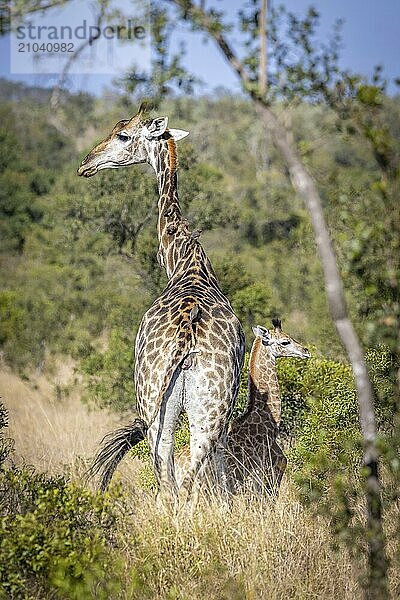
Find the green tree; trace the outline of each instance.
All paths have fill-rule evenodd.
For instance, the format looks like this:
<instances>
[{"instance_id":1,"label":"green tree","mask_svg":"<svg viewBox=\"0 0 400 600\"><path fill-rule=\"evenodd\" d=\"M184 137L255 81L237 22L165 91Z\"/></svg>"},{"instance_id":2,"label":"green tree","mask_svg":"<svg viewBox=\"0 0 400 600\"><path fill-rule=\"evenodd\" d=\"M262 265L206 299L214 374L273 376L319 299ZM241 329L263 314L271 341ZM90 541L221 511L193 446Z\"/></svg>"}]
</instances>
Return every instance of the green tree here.
<instances>
[{"instance_id":1,"label":"green tree","mask_svg":"<svg viewBox=\"0 0 400 600\"><path fill-rule=\"evenodd\" d=\"M265 44L255 44L254 39L261 40L268 34L258 28L260 12L259 3L252 3L250 19L242 13L242 25L248 31L247 56L241 61L226 37L226 31L221 12L206 8L204 3L198 4L189 0L174 0L179 16L192 24L195 29L200 28L208 33L240 79L244 88L256 106L266 127L273 139L287 166L293 187L303 200L310 216L324 273L326 291L331 314L352 366L358 394L360 420L364 443L365 489L368 512L367 536L369 564L369 580L367 596L374 598L387 597L386 562L382 528L380 489L377 466L378 452L372 389L361 345L349 316L345 300L342 281L322 207L322 203L316 183L307 170L293 140L270 107L271 98L277 94L284 98L298 97L311 98L325 95L325 90L341 81L341 75L337 67L337 35L333 39L330 47L319 52L313 43L313 36L318 17L316 10L311 8L304 20L300 20L289 14L290 34L289 40L295 45L297 52L295 61L287 60L290 55L290 45L281 42L276 57L279 69L288 78L284 86L278 79L274 94L266 96L255 74L264 57L260 57L260 51L265 48ZM258 27L251 27L248 23L255 23ZM265 24L265 18L260 21Z\"/></svg>"}]
</instances>

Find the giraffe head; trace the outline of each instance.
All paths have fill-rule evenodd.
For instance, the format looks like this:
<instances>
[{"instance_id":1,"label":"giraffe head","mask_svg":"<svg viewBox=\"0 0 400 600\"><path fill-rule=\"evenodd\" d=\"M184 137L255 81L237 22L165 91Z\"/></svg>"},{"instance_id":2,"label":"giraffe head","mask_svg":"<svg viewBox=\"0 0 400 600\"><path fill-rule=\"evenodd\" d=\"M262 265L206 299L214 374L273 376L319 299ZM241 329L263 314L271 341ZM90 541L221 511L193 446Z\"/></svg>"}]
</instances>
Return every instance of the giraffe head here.
<instances>
[{"instance_id":1,"label":"giraffe head","mask_svg":"<svg viewBox=\"0 0 400 600\"><path fill-rule=\"evenodd\" d=\"M284 357L288 357L301 358L305 359L310 357L311 355L308 349L304 347L298 342L282 331L281 326L281 321L278 319L273 319L272 321L273 329L267 329L261 326L253 327L253 331L256 336L261 338L263 346L266 347L273 358Z\"/></svg>"},{"instance_id":2,"label":"giraffe head","mask_svg":"<svg viewBox=\"0 0 400 600\"><path fill-rule=\"evenodd\" d=\"M104 140L97 144L83 160L77 172L81 176L90 177L96 174L99 170L112 168L114 169L129 165L147 162L154 166L157 155L161 148L167 145L169 140L172 147L171 158L173 162L175 155L173 141L177 141L187 136L188 132L176 129L167 129L168 117L162 117L151 119L146 119L144 106L142 104L137 114L129 120L121 120L115 125L110 133Z\"/></svg>"}]
</instances>

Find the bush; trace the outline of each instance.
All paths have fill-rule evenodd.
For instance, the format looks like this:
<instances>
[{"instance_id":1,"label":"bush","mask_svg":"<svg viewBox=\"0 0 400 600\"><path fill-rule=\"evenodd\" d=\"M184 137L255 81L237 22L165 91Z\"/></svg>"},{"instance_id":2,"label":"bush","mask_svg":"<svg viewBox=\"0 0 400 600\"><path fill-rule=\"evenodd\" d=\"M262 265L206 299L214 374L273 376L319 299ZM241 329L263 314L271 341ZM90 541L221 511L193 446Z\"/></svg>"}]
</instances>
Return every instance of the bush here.
<instances>
[{"instance_id":1,"label":"bush","mask_svg":"<svg viewBox=\"0 0 400 600\"><path fill-rule=\"evenodd\" d=\"M292 438L292 447L288 450L289 465L299 489L301 499L312 506L313 512L327 515L337 540L346 541L352 552L362 552L365 536L363 514L358 508L364 501L364 493L361 479L362 439L359 422L357 400L351 367L346 364L314 356L307 361L279 361L278 370L281 385L283 408L283 425L285 433ZM395 428L395 407L393 389L391 382L391 356L388 347L381 347L367 351L366 357L376 397L376 410L379 420L381 435ZM400 464L394 450L396 439L395 435L389 436L381 439L383 454L382 461L386 474L385 506L389 508L398 497L398 487Z\"/></svg>"},{"instance_id":2,"label":"bush","mask_svg":"<svg viewBox=\"0 0 400 600\"><path fill-rule=\"evenodd\" d=\"M274 299L272 295L271 289L264 284L256 282L246 286L234 293L231 299L232 306L237 316L242 323L246 338L248 340L252 339L252 333L251 329L255 324L268 322L274 317L281 312L278 304Z\"/></svg>"},{"instance_id":3,"label":"bush","mask_svg":"<svg viewBox=\"0 0 400 600\"><path fill-rule=\"evenodd\" d=\"M81 370L87 379L88 398L92 399L101 407L112 407L116 410L132 409L135 404L135 394L133 380L134 350L134 343L132 337L125 335L121 329L117 328L111 332L108 347L104 352L93 351L84 358L81 364Z\"/></svg>"},{"instance_id":4,"label":"bush","mask_svg":"<svg viewBox=\"0 0 400 600\"><path fill-rule=\"evenodd\" d=\"M12 359L15 365L23 363L26 358L26 349L29 344L27 337L28 317L27 313L21 305L19 296L16 291L5 290L0 293L0 345L8 360Z\"/></svg>"},{"instance_id":5,"label":"bush","mask_svg":"<svg viewBox=\"0 0 400 600\"><path fill-rule=\"evenodd\" d=\"M295 438L295 443L289 453L291 466L297 473L297 480L307 485L311 493L317 490L321 491L331 482L330 477L331 473L346 470L353 470L359 465L361 436L358 420L357 400L350 366L334 361L318 357L313 357L307 361L302 361L300 365L295 361L280 361L278 368L282 389L283 413L283 428Z\"/></svg>"},{"instance_id":6,"label":"bush","mask_svg":"<svg viewBox=\"0 0 400 600\"><path fill-rule=\"evenodd\" d=\"M366 359L369 371L370 378L372 383L375 395L375 408L378 430L389 433L393 431L395 424L394 418L397 408L396 404L395 381L395 374L399 367L394 356L387 345L381 344L376 348L369 348L366 353Z\"/></svg>"},{"instance_id":7,"label":"bush","mask_svg":"<svg viewBox=\"0 0 400 600\"><path fill-rule=\"evenodd\" d=\"M115 587L109 579L109 571L117 566L107 547L109 542L107 533L111 517L105 500L68 483L62 478L49 478L26 469L7 469L1 473L3 513L1 518L0 581L6 598L28 597L33 590L41 594L52 591L67 599L87 597L109 598L109 593ZM102 589L93 594L93 588L96 581L102 581Z\"/></svg>"},{"instance_id":8,"label":"bush","mask_svg":"<svg viewBox=\"0 0 400 600\"><path fill-rule=\"evenodd\" d=\"M278 374L281 386L282 404L282 431L285 436L296 440L290 454L294 468L301 469L307 466L309 477L313 473L321 479L329 465L335 464L338 469L355 469L359 464L361 453L361 436L359 423L357 399L350 365L315 356L306 361L284 360L278 361ZM383 345L367 351L366 357L375 394L379 429L384 432L392 427L395 410L394 394L391 379L392 358L389 349Z\"/></svg>"},{"instance_id":9,"label":"bush","mask_svg":"<svg viewBox=\"0 0 400 600\"><path fill-rule=\"evenodd\" d=\"M0 473L0 579L1 587L0 598L11 599L51 598L55 597L69 599L96 598L108 600L120 589L121 569L117 552L111 550L113 543L111 526L115 524L116 516L111 508L110 496L94 495L78 486L66 481L64 477L50 477L44 474L37 474L33 469L1 466ZM7 423L5 409L1 405L0 416L0 426L5 427ZM1 439L2 459L10 452Z\"/></svg>"}]
</instances>

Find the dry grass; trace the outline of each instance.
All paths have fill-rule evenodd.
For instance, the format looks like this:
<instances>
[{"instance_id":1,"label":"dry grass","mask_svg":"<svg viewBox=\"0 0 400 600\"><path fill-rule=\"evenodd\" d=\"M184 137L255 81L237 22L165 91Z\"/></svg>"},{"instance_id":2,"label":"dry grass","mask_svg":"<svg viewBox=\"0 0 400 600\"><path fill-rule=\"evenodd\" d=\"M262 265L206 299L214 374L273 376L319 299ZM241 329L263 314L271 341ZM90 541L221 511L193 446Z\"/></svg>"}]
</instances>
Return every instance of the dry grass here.
<instances>
[{"instance_id":1,"label":"dry grass","mask_svg":"<svg viewBox=\"0 0 400 600\"><path fill-rule=\"evenodd\" d=\"M104 411L92 411L80 401L78 389L73 390L69 396L58 398L60 387L70 384L73 378L73 367L71 363L64 363L50 379L43 376L33 376L26 381L4 368L0 372L0 394L9 414L9 425L8 434L15 442L15 452L12 460L18 464L25 463L32 465L40 471L45 471L53 474L65 471L79 470L79 464L92 458L97 444L104 434L115 427L118 422L118 417Z\"/></svg>"},{"instance_id":2,"label":"dry grass","mask_svg":"<svg viewBox=\"0 0 400 600\"><path fill-rule=\"evenodd\" d=\"M117 541L125 557L126 571L125 593L120 597L135 599L223 600L290 599L306 600L341 599L356 600L362 596L358 583L359 567L344 549L333 551L333 540L327 524L323 519L316 518L298 503L289 482L285 480L276 504L255 499L234 498L230 507L214 501L202 501L194 516L184 515L173 518L160 512L151 494L139 487L135 462L126 460L118 470L117 479L128 492L120 507L122 518L118 526ZM92 458L98 442L102 435L120 423L118 417L104 411L90 411L80 402L78 388L67 398L57 400L56 387L69 381L73 371L70 365L64 365L62 373L58 372L51 380L42 377L26 382L6 370L0 371L0 393L9 411L9 434L15 441L14 460L34 465L39 470L54 473L64 472L76 478L83 472L82 463ZM392 590L398 590L399 574L396 569L391 569ZM391 555L397 551L392 544Z\"/></svg>"},{"instance_id":3,"label":"dry grass","mask_svg":"<svg viewBox=\"0 0 400 600\"><path fill-rule=\"evenodd\" d=\"M297 503L289 486L284 486L275 505L252 498L251 503L243 497L235 498L229 508L215 501L202 502L195 515L172 519L156 510L154 502L149 496L144 495L132 501L133 517L119 529L128 563L139 576L139 588L132 598L173 598L197 600L230 600L255 599L282 600L290 599L307 600L340 599L357 600L361 595L355 570L346 551L335 552L332 548L332 540L327 526L322 519L314 519Z\"/></svg>"}]
</instances>

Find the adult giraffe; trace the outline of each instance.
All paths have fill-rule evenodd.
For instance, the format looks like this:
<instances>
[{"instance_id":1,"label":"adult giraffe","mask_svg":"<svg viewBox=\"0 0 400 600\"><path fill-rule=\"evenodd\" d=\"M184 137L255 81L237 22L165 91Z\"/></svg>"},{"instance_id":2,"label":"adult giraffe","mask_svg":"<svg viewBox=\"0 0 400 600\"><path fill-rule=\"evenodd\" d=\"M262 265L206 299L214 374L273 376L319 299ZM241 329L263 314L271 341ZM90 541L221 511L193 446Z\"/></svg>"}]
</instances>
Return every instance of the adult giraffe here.
<instances>
[{"instance_id":1,"label":"adult giraffe","mask_svg":"<svg viewBox=\"0 0 400 600\"><path fill-rule=\"evenodd\" d=\"M177 158L175 141L186 136L187 132L167 128L168 117L146 120L140 108L138 113L132 119L118 122L106 139L101 142L86 156L78 170L78 174L88 177L95 175L100 169L115 168L146 162L152 166L157 176L159 190L158 217L159 261L165 267L169 281L168 285L146 313L141 322L135 343L135 381L137 404L140 417L125 429L125 434L121 436L121 430L115 434L105 451L111 464L115 465L129 449L132 441L147 433L148 442L161 497L174 501L177 495L173 454L174 448L174 433L181 410L186 410L190 427L191 462L178 494L183 499L188 499L196 477L201 474L210 456L214 453L221 482L226 488L227 480L224 465L224 454L218 444L224 447L228 421L237 396L244 351L244 338L241 326L229 302L221 291L211 264L195 233L190 231L181 213L177 191Z\"/></svg>"}]
</instances>

